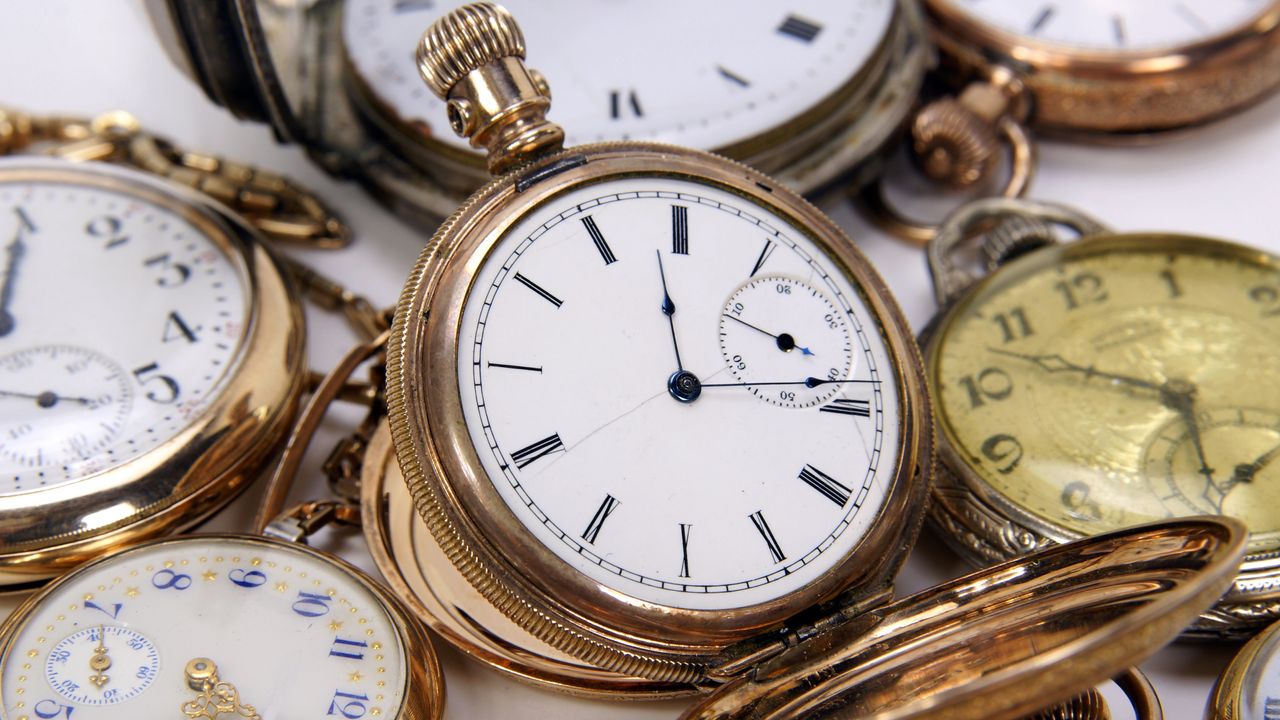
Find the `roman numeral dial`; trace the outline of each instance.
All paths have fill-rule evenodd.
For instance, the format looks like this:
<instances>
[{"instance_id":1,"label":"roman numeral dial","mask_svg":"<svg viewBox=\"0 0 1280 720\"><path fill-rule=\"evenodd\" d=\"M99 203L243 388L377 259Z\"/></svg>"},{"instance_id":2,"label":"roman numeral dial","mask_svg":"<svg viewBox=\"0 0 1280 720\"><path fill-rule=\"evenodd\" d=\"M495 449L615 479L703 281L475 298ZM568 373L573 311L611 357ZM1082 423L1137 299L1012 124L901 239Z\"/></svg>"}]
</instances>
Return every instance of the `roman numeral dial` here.
<instances>
[{"instance_id":1,"label":"roman numeral dial","mask_svg":"<svg viewBox=\"0 0 1280 720\"><path fill-rule=\"evenodd\" d=\"M537 212L503 232L472 282L459 329L457 384L471 442L492 488L533 537L578 571L628 596L682 607L737 608L806 584L830 568L867 527L859 517L880 507L892 468L879 458L897 458L897 396L881 330L861 294L827 252L787 218L725 190L685 179L628 178L574 189L545 202Z\"/></svg>"}]
</instances>

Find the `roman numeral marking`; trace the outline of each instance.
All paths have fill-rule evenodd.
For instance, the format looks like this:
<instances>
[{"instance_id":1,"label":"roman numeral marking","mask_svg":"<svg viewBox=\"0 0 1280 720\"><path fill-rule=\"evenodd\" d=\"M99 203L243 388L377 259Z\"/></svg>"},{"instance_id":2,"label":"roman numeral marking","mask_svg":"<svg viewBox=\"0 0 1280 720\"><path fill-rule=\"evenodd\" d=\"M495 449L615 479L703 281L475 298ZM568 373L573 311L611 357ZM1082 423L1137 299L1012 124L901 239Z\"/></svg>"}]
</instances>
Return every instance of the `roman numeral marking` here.
<instances>
[{"instance_id":1,"label":"roman numeral marking","mask_svg":"<svg viewBox=\"0 0 1280 720\"><path fill-rule=\"evenodd\" d=\"M582 218L582 222L606 265L614 263L617 259L595 222L593 217L588 215Z\"/></svg>"},{"instance_id":2,"label":"roman numeral marking","mask_svg":"<svg viewBox=\"0 0 1280 720\"><path fill-rule=\"evenodd\" d=\"M537 284L520 273L518 271L513 278L528 288L544 299L551 303L558 309L563 303L561 300Z\"/></svg>"},{"instance_id":3,"label":"roman numeral marking","mask_svg":"<svg viewBox=\"0 0 1280 720\"><path fill-rule=\"evenodd\" d=\"M722 66L717 66L717 70L722 77L731 82L741 87L749 87L751 83L746 79Z\"/></svg>"},{"instance_id":4,"label":"roman numeral marking","mask_svg":"<svg viewBox=\"0 0 1280 720\"><path fill-rule=\"evenodd\" d=\"M750 519L765 541L769 551L774 559L774 562L782 562L786 558L772 532L763 516L761 510L750 515Z\"/></svg>"},{"instance_id":5,"label":"roman numeral marking","mask_svg":"<svg viewBox=\"0 0 1280 720\"><path fill-rule=\"evenodd\" d=\"M623 112L624 104L622 101L622 95L620 91L614 90L610 92L610 113L611 119L617 120L621 118ZM633 90L627 91L627 100L626 104L630 109L633 116L638 118L644 115L637 93Z\"/></svg>"},{"instance_id":6,"label":"roman numeral marking","mask_svg":"<svg viewBox=\"0 0 1280 720\"><path fill-rule=\"evenodd\" d=\"M682 557L681 567L679 577L690 578L689 567L688 547L691 531L691 524L679 523L681 539Z\"/></svg>"},{"instance_id":7,"label":"roman numeral marking","mask_svg":"<svg viewBox=\"0 0 1280 720\"><path fill-rule=\"evenodd\" d=\"M672 205L672 234L673 240L672 253L688 255L688 227L687 212L688 208L684 206Z\"/></svg>"},{"instance_id":8,"label":"roman numeral marking","mask_svg":"<svg viewBox=\"0 0 1280 720\"><path fill-rule=\"evenodd\" d=\"M556 433L514 452L510 456L512 460L520 470L551 453L564 450L563 442Z\"/></svg>"},{"instance_id":9,"label":"roman numeral marking","mask_svg":"<svg viewBox=\"0 0 1280 720\"><path fill-rule=\"evenodd\" d=\"M1264 720L1280 720L1280 698L1272 697L1268 696L1264 702Z\"/></svg>"},{"instance_id":10,"label":"roman numeral marking","mask_svg":"<svg viewBox=\"0 0 1280 720\"><path fill-rule=\"evenodd\" d=\"M605 521L610 516L620 503L612 496L607 494L604 500L599 507L581 537L589 543L595 544L602 527Z\"/></svg>"},{"instance_id":11,"label":"roman numeral marking","mask_svg":"<svg viewBox=\"0 0 1280 720\"><path fill-rule=\"evenodd\" d=\"M1116 13L1112 18L1112 25L1114 37L1117 45L1122 47L1127 44L1127 33L1123 17Z\"/></svg>"},{"instance_id":12,"label":"roman numeral marking","mask_svg":"<svg viewBox=\"0 0 1280 720\"><path fill-rule=\"evenodd\" d=\"M776 246L771 240L766 240L765 244L749 275L749 277L758 273Z\"/></svg>"},{"instance_id":13,"label":"roman numeral marking","mask_svg":"<svg viewBox=\"0 0 1280 720\"><path fill-rule=\"evenodd\" d=\"M870 400L842 399L833 400L829 405L820 408L820 412L826 412L835 414L869 418L871 413L870 404Z\"/></svg>"},{"instance_id":14,"label":"roman numeral marking","mask_svg":"<svg viewBox=\"0 0 1280 720\"><path fill-rule=\"evenodd\" d=\"M852 493L850 489L813 466L808 464L800 471L798 478L838 506L843 507L848 501Z\"/></svg>"},{"instance_id":15,"label":"roman numeral marking","mask_svg":"<svg viewBox=\"0 0 1280 720\"><path fill-rule=\"evenodd\" d=\"M355 648L368 648L368 643L358 640L350 640L339 637L335 637L329 655L333 657L339 657L357 660L362 660L364 657L364 652L355 650Z\"/></svg>"},{"instance_id":16,"label":"roman numeral marking","mask_svg":"<svg viewBox=\"0 0 1280 720\"><path fill-rule=\"evenodd\" d=\"M1050 21L1057 9L1052 5L1046 5L1032 22L1029 32L1033 34L1040 32L1045 25Z\"/></svg>"},{"instance_id":17,"label":"roman numeral marking","mask_svg":"<svg viewBox=\"0 0 1280 720\"><path fill-rule=\"evenodd\" d=\"M487 362L487 367L492 368L502 368L516 370L536 372L541 374L543 370L541 366L537 367L503 363Z\"/></svg>"},{"instance_id":18,"label":"roman numeral marking","mask_svg":"<svg viewBox=\"0 0 1280 720\"><path fill-rule=\"evenodd\" d=\"M426 10L430 9L434 7L434 0L395 0L394 7L394 11L398 13Z\"/></svg>"},{"instance_id":19,"label":"roman numeral marking","mask_svg":"<svg viewBox=\"0 0 1280 720\"><path fill-rule=\"evenodd\" d=\"M1210 28L1206 22L1189 7L1183 3L1178 3L1175 9L1184 20L1198 31L1205 33L1209 32Z\"/></svg>"},{"instance_id":20,"label":"roman numeral marking","mask_svg":"<svg viewBox=\"0 0 1280 720\"><path fill-rule=\"evenodd\" d=\"M793 15L788 15L777 29L779 33L789 36L806 43L811 43L822 30L822 26L812 21Z\"/></svg>"},{"instance_id":21,"label":"roman numeral marking","mask_svg":"<svg viewBox=\"0 0 1280 720\"><path fill-rule=\"evenodd\" d=\"M19 226L20 230L24 229L29 232L36 232L37 228L33 222L22 207L16 205L13 209L19 221Z\"/></svg>"}]
</instances>

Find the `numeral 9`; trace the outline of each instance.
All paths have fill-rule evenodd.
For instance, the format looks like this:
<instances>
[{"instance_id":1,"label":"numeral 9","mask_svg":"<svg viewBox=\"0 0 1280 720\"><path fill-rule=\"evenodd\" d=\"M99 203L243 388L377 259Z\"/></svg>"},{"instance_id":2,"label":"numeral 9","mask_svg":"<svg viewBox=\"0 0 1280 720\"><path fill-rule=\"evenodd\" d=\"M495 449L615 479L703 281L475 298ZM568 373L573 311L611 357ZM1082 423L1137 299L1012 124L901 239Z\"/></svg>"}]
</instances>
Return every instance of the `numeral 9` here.
<instances>
[{"instance_id":1,"label":"numeral 9","mask_svg":"<svg viewBox=\"0 0 1280 720\"><path fill-rule=\"evenodd\" d=\"M1023 456L1023 448L1017 438L1006 434L996 434L984 441L981 447L982 454L989 460L998 464L997 471L1002 474L1008 474L1016 468Z\"/></svg>"}]
</instances>

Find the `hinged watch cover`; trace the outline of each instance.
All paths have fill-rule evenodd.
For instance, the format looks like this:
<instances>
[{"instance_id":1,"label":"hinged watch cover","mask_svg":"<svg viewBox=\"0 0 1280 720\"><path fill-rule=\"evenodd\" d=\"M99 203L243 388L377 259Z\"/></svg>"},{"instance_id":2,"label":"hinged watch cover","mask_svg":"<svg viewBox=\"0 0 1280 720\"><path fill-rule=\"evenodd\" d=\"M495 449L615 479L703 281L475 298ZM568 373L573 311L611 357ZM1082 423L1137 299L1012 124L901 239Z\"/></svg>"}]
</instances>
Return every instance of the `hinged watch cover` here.
<instances>
[{"instance_id":1,"label":"hinged watch cover","mask_svg":"<svg viewBox=\"0 0 1280 720\"><path fill-rule=\"evenodd\" d=\"M939 717L980 720L1023 717L1114 676L1164 646L1230 586L1245 548L1246 529L1239 521L1224 517L1202 517L1145 525L1058 546L961 577L870 612L805 641L753 668L687 712L686 719L860 717L898 720Z\"/></svg>"}]
</instances>

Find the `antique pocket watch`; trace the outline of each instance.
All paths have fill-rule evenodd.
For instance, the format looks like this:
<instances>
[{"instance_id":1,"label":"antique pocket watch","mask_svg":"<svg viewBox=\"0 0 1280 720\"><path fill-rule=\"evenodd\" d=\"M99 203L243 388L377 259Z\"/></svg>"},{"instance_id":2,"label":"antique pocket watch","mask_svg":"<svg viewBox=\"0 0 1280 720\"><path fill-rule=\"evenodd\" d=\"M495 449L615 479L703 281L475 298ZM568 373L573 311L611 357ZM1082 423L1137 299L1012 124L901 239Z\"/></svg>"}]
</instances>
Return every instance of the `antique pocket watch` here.
<instances>
[{"instance_id":1,"label":"antique pocket watch","mask_svg":"<svg viewBox=\"0 0 1280 720\"><path fill-rule=\"evenodd\" d=\"M1268 720L1280 712L1280 669L1277 665L1277 644L1280 640L1280 624L1273 624L1246 643L1224 671L1215 686L1206 710L1206 720Z\"/></svg>"},{"instance_id":2,"label":"antique pocket watch","mask_svg":"<svg viewBox=\"0 0 1280 720\"><path fill-rule=\"evenodd\" d=\"M922 13L916 0L808 0L785 7L741 5L731 11L713 4L635 2L605 5L580 1L528 4L528 27L542 54L538 64L556 78L556 106L575 143L612 139L659 140L712 149L751 164L803 193L869 171L913 105L934 50L924 39ZM301 144L329 171L361 179L378 198L430 228L450 214L465 197L487 181L484 158L442 125L443 107L420 83L412 54L420 30L455 3L366 0L298 4L256 0L218 0L198 3L150 0L151 18L171 57L214 100L237 116L269 123L281 140Z\"/></svg>"},{"instance_id":3,"label":"antique pocket watch","mask_svg":"<svg viewBox=\"0 0 1280 720\"><path fill-rule=\"evenodd\" d=\"M345 562L300 544L250 535L195 535L146 543L96 560L58 579L15 611L0 629L0 714L5 720L143 718L220 718L383 717L401 720L434 720L443 710L443 681L434 652L421 627L379 585Z\"/></svg>"},{"instance_id":4,"label":"antique pocket watch","mask_svg":"<svg viewBox=\"0 0 1280 720\"><path fill-rule=\"evenodd\" d=\"M1208 514L1234 515L1250 527L1249 554L1231 591L1189 632L1209 636L1247 636L1280 613L1274 581L1280 571L1280 499L1271 476L1280 471L1280 331L1273 324L1280 311L1280 260L1259 250L1210 239L1162 233L1114 233L1076 211L1048 204L982 200L955 213L928 252L940 311L924 334L927 374L935 398L940 462L930 515L959 553L982 565L1032 551L1047 545L1163 518ZM989 275L981 279L955 265L973 228L1000 222L982 244ZM1055 244L1052 224L1066 225L1084 236L1074 242Z\"/></svg>"},{"instance_id":5,"label":"antique pocket watch","mask_svg":"<svg viewBox=\"0 0 1280 720\"><path fill-rule=\"evenodd\" d=\"M38 582L115 546L186 527L209 515L244 487L286 431L298 400L304 375L304 324L294 289L245 223L200 195L118 166L16 157L0 160L0 209L4 269L0 316L0 583L11 588Z\"/></svg>"},{"instance_id":6,"label":"antique pocket watch","mask_svg":"<svg viewBox=\"0 0 1280 720\"><path fill-rule=\"evenodd\" d=\"M1203 123L1235 111L1262 98L1280 84L1280 3L1273 0L1170 0L1106 3L1059 3L1006 0L973 4L951 0L925 0L933 36L949 67L962 78L989 82L1005 90L1013 110L1040 130L1055 134L1100 137L1153 133Z\"/></svg>"},{"instance_id":7,"label":"antique pocket watch","mask_svg":"<svg viewBox=\"0 0 1280 720\"><path fill-rule=\"evenodd\" d=\"M1229 584L1240 548L1239 523L1210 519L1131 531L1009 565L900 605L888 604L892 578L914 539L932 469L930 419L917 356L900 314L873 271L825 216L759 173L702 152L645 143L612 143L559 150L563 133L543 119L548 101L521 63L524 39L506 11L486 3L460 9L432 25L420 48L422 75L447 102L452 125L490 149L491 168L508 171L463 204L428 243L401 296L387 349L387 409L396 465L384 437L365 454L364 503L372 546L392 581L448 640L517 676L570 690L639 697L708 689L737 678L732 693L748 706L773 677L794 691L824 674L836 681L793 700L829 707L815 696L861 677L866 665L806 666L796 662L881 628L877 648L955 634L925 632L927 615L952 628L1003 616L1012 646L961 639L963 664L1001 682L985 686L953 667L954 683L904 691L895 702L915 697L914 713L943 701L959 716L1003 717L1038 708L1117 672L1172 635ZM956 650L924 650L908 675L935 678L931 661ZM1039 588L1057 610L1007 602ZM1110 620L1144 627L1116 646ZM954 604L990 588L985 602ZM421 519L405 518L411 501Z\"/></svg>"}]
</instances>

